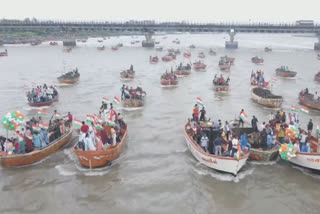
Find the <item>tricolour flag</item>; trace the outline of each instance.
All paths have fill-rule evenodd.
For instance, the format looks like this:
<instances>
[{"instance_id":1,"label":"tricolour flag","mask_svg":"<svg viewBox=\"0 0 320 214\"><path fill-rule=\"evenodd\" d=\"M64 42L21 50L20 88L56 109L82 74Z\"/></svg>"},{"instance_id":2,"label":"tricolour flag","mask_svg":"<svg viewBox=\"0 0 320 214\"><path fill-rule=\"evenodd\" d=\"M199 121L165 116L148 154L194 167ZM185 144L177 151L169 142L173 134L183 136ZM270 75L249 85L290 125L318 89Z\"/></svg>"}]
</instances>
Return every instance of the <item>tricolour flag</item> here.
<instances>
[{"instance_id":1,"label":"tricolour flag","mask_svg":"<svg viewBox=\"0 0 320 214\"><path fill-rule=\"evenodd\" d=\"M94 124L96 129L98 130L102 130L103 128L103 126L101 124L97 123Z\"/></svg>"},{"instance_id":2,"label":"tricolour flag","mask_svg":"<svg viewBox=\"0 0 320 214\"><path fill-rule=\"evenodd\" d=\"M114 103L116 104L120 104L120 100L116 97L114 97Z\"/></svg>"},{"instance_id":3,"label":"tricolour flag","mask_svg":"<svg viewBox=\"0 0 320 214\"><path fill-rule=\"evenodd\" d=\"M47 124L40 122L39 125L40 128L43 128L47 130L49 127Z\"/></svg>"},{"instance_id":4,"label":"tricolour flag","mask_svg":"<svg viewBox=\"0 0 320 214\"><path fill-rule=\"evenodd\" d=\"M293 106L291 106L291 111L295 112L299 112L300 110L300 108Z\"/></svg>"},{"instance_id":5,"label":"tricolour flag","mask_svg":"<svg viewBox=\"0 0 320 214\"><path fill-rule=\"evenodd\" d=\"M112 120L108 120L107 123L108 125L112 127L116 125L115 124Z\"/></svg>"},{"instance_id":6,"label":"tricolour flag","mask_svg":"<svg viewBox=\"0 0 320 214\"><path fill-rule=\"evenodd\" d=\"M80 120L74 119L73 120L73 126L76 128L80 129L82 125L82 122Z\"/></svg>"},{"instance_id":7,"label":"tricolour flag","mask_svg":"<svg viewBox=\"0 0 320 214\"><path fill-rule=\"evenodd\" d=\"M307 114L309 113L309 109L305 107L301 107L301 112Z\"/></svg>"},{"instance_id":8,"label":"tricolour flag","mask_svg":"<svg viewBox=\"0 0 320 214\"><path fill-rule=\"evenodd\" d=\"M32 130L36 132L40 132L41 130L40 126L34 125L32 125Z\"/></svg>"},{"instance_id":9,"label":"tricolour flag","mask_svg":"<svg viewBox=\"0 0 320 214\"><path fill-rule=\"evenodd\" d=\"M48 114L48 111L44 110L41 110L41 109L37 111L38 115L41 116Z\"/></svg>"},{"instance_id":10,"label":"tricolour flag","mask_svg":"<svg viewBox=\"0 0 320 214\"><path fill-rule=\"evenodd\" d=\"M271 80L273 82L277 82L278 80L277 79L272 77Z\"/></svg>"},{"instance_id":11,"label":"tricolour flag","mask_svg":"<svg viewBox=\"0 0 320 214\"><path fill-rule=\"evenodd\" d=\"M60 113L56 112L54 116L55 119L61 119L62 115Z\"/></svg>"},{"instance_id":12,"label":"tricolour flag","mask_svg":"<svg viewBox=\"0 0 320 214\"><path fill-rule=\"evenodd\" d=\"M247 121L248 117L246 113L243 111L242 111L240 115L240 117L243 121Z\"/></svg>"},{"instance_id":13,"label":"tricolour flag","mask_svg":"<svg viewBox=\"0 0 320 214\"><path fill-rule=\"evenodd\" d=\"M102 103L108 104L111 102L106 98L104 96L102 100L104 102Z\"/></svg>"},{"instance_id":14,"label":"tricolour flag","mask_svg":"<svg viewBox=\"0 0 320 214\"><path fill-rule=\"evenodd\" d=\"M25 132L25 136L30 140L32 140L32 134L28 132Z\"/></svg>"},{"instance_id":15,"label":"tricolour flag","mask_svg":"<svg viewBox=\"0 0 320 214\"><path fill-rule=\"evenodd\" d=\"M102 118L95 114L94 113L94 118L96 123L102 124L103 122Z\"/></svg>"},{"instance_id":16,"label":"tricolour flag","mask_svg":"<svg viewBox=\"0 0 320 214\"><path fill-rule=\"evenodd\" d=\"M197 97L197 104L203 106L203 102L201 98Z\"/></svg>"},{"instance_id":17,"label":"tricolour flag","mask_svg":"<svg viewBox=\"0 0 320 214\"><path fill-rule=\"evenodd\" d=\"M87 122L91 122L90 123L95 121L94 116L90 115L87 115L86 118Z\"/></svg>"}]
</instances>

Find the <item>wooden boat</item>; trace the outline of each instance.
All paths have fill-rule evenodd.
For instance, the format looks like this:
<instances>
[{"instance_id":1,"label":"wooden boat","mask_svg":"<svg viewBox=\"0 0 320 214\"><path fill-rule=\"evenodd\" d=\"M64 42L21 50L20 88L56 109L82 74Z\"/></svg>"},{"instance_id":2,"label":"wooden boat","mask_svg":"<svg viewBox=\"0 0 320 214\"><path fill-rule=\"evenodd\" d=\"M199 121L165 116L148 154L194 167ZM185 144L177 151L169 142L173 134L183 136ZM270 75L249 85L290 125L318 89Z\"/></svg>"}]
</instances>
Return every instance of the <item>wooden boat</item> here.
<instances>
[{"instance_id":1,"label":"wooden boat","mask_svg":"<svg viewBox=\"0 0 320 214\"><path fill-rule=\"evenodd\" d=\"M135 43L135 41L131 41L131 44L134 45Z\"/></svg>"},{"instance_id":2,"label":"wooden boat","mask_svg":"<svg viewBox=\"0 0 320 214\"><path fill-rule=\"evenodd\" d=\"M320 54L318 54L317 57L318 60L320 60Z\"/></svg>"},{"instance_id":3,"label":"wooden boat","mask_svg":"<svg viewBox=\"0 0 320 214\"><path fill-rule=\"evenodd\" d=\"M196 71L206 71L206 65L204 63L200 62L197 62L193 63L193 69Z\"/></svg>"},{"instance_id":4,"label":"wooden boat","mask_svg":"<svg viewBox=\"0 0 320 214\"><path fill-rule=\"evenodd\" d=\"M35 46L41 44L41 41L33 41L29 44L31 44L31 46Z\"/></svg>"},{"instance_id":5,"label":"wooden boat","mask_svg":"<svg viewBox=\"0 0 320 214\"><path fill-rule=\"evenodd\" d=\"M229 64L232 65L234 64L235 58L226 56L222 56L224 57L220 57L220 61L224 61L224 62Z\"/></svg>"},{"instance_id":6,"label":"wooden boat","mask_svg":"<svg viewBox=\"0 0 320 214\"><path fill-rule=\"evenodd\" d=\"M176 56L173 54L169 54L167 55L162 57L162 61L167 62L172 61L176 59Z\"/></svg>"},{"instance_id":7,"label":"wooden boat","mask_svg":"<svg viewBox=\"0 0 320 214\"><path fill-rule=\"evenodd\" d=\"M163 49L163 47L156 47L156 49L154 50L158 51L162 51Z\"/></svg>"},{"instance_id":8,"label":"wooden boat","mask_svg":"<svg viewBox=\"0 0 320 214\"><path fill-rule=\"evenodd\" d=\"M251 85L254 86L258 86L258 81L254 79L251 79L250 82ZM262 86L263 88L267 88L269 84L269 82L263 82Z\"/></svg>"},{"instance_id":9,"label":"wooden boat","mask_svg":"<svg viewBox=\"0 0 320 214\"><path fill-rule=\"evenodd\" d=\"M100 43L104 41L100 39L98 39L98 40L96 41Z\"/></svg>"},{"instance_id":10,"label":"wooden boat","mask_svg":"<svg viewBox=\"0 0 320 214\"><path fill-rule=\"evenodd\" d=\"M149 61L151 64L157 64L159 62L159 58L156 56L154 57L150 56Z\"/></svg>"},{"instance_id":11,"label":"wooden boat","mask_svg":"<svg viewBox=\"0 0 320 214\"><path fill-rule=\"evenodd\" d=\"M70 53L72 50L72 48L65 48L63 51L66 53Z\"/></svg>"},{"instance_id":12,"label":"wooden boat","mask_svg":"<svg viewBox=\"0 0 320 214\"><path fill-rule=\"evenodd\" d=\"M262 58L260 58L256 56L256 57L251 58L251 60L253 63L258 64L260 65L264 63L264 59Z\"/></svg>"},{"instance_id":13,"label":"wooden boat","mask_svg":"<svg viewBox=\"0 0 320 214\"><path fill-rule=\"evenodd\" d=\"M55 96L52 100L46 102L32 103L28 102L29 106L34 107L38 107L49 106L53 104L53 103L58 101L59 99L59 95Z\"/></svg>"},{"instance_id":14,"label":"wooden boat","mask_svg":"<svg viewBox=\"0 0 320 214\"><path fill-rule=\"evenodd\" d=\"M105 50L105 46L101 46L103 47L97 47L97 51L98 50L102 51Z\"/></svg>"},{"instance_id":15,"label":"wooden boat","mask_svg":"<svg viewBox=\"0 0 320 214\"><path fill-rule=\"evenodd\" d=\"M272 161L276 161L278 158L278 153L280 146L276 144L276 146L270 150L265 150L261 148L260 143L260 138L259 133L254 132L252 128L253 127L245 127L243 128L238 126L239 122L239 120L235 120L232 124L233 125L232 129L232 133L237 135L238 136L239 136L245 132L248 136L248 142L250 143L251 147L250 151L249 160L260 161L265 161L263 162Z\"/></svg>"},{"instance_id":16,"label":"wooden boat","mask_svg":"<svg viewBox=\"0 0 320 214\"><path fill-rule=\"evenodd\" d=\"M76 74L72 76L70 75L68 75L68 73L61 76L57 78L59 82L59 83L64 84L74 84L79 81L80 75L78 72Z\"/></svg>"},{"instance_id":17,"label":"wooden boat","mask_svg":"<svg viewBox=\"0 0 320 214\"><path fill-rule=\"evenodd\" d=\"M7 56L8 56L8 53L7 48L4 52L0 52L0 57Z\"/></svg>"},{"instance_id":18,"label":"wooden boat","mask_svg":"<svg viewBox=\"0 0 320 214\"><path fill-rule=\"evenodd\" d=\"M187 145L188 148L194 157L202 164L212 169L237 175L237 174L245 164L249 156L249 153L246 153L237 160L237 159L233 157L221 156L217 156L206 152L195 142L191 136L189 129L190 128L189 123L187 123L184 129L184 133Z\"/></svg>"},{"instance_id":19,"label":"wooden boat","mask_svg":"<svg viewBox=\"0 0 320 214\"><path fill-rule=\"evenodd\" d=\"M296 76L297 72L292 71L288 70L285 66L281 66L281 67L276 69L276 75L281 77L288 78L292 78Z\"/></svg>"},{"instance_id":20,"label":"wooden boat","mask_svg":"<svg viewBox=\"0 0 320 214\"><path fill-rule=\"evenodd\" d=\"M195 46L195 45L193 45L193 44L188 47L191 49L197 48Z\"/></svg>"},{"instance_id":21,"label":"wooden boat","mask_svg":"<svg viewBox=\"0 0 320 214\"><path fill-rule=\"evenodd\" d=\"M78 150L77 148L77 144L73 147L73 151L76 155L81 165L90 168L95 168L102 167L106 165L119 157L121 153L122 152L127 139L127 133L128 135L127 127L122 127L121 132L122 135L120 143L114 146L109 147L107 150L88 151ZM100 140L98 136L98 140Z\"/></svg>"},{"instance_id":22,"label":"wooden boat","mask_svg":"<svg viewBox=\"0 0 320 214\"><path fill-rule=\"evenodd\" d=\"M40 150L35 149L35 150L29 153L21 154L17 154L5 155L1 156L1 165L4 167L14 167L28 165L38 162L41 160L54 153L67 144L71 141L73 129L71 128L72 129L67 128L65 133L62 136L51 143L46 147Z\"/></svg>"},{"instance_id":23,"label":"wooden boat","mask_svg":"<svg viewBox=\"0 0 320 214\"><path fill-rule=\"evenodd\" d=\"M123 99L122 102L123 107L128 108L140 108L144 106L144 102L145 102L144 98L142 99Z\"/></svg>"},{"instance_id":24,"label":"wooden boat","mask_svg":"<svg viewBox=\"0 0 320 214\"><path fill-rule=\"evenodd\" d=\"M320 83L320 72L319 72L315 75L314 80L319 83Z\"/></svg>"},{"instance_id":25,"label":"wooden boat","mask_svg":"<svg viewBox=\"0 0 320 214\"><path fill-rule=\"evenodd\" d=\"M320 100L317 100L317 98L315 98L314 94L309 93L307 94L306 94L302 92L300 92L299 95L299 100L301 104L308 107L313 109L318 110L320 111Z\"/></svg>"},{"instance_id":26,"label":"wooden boat","mask_svg":"<svg viewBox=\"0 0 320 214\"><path fill-rule=\"evenodd\" d=\"M175 55L180 55L181 53L179 49L175 49L174 52Z\"/></svg>"},{"instance_id":27,"label":"wooden boat","mask_svg":"<svg viewBox=\"0 0 320 214\"><path fill-rule=\"evenodd\" d=\"M116 46L116 47L120 48L118 47L123 47L123 44L122 43L118 43ZM137 44L139 41L136 41Z\"/></svg>"},{"instance_id":28,"label":"wooden boat","mask_svg":"<svg viewBox=\"0 0 320 214\"><path fill-rule=\"evenodd\" d=\"M217 82L213 80L214 91L217 92L228 92L229 90L229 83L226 83L222 85Z\"/></svg>"},{"instance_id":29,"label":"wooden boat","mask_svg":"<svg viewBox=\"0 0 320 214\"><path fill-rule=\"evenodd\" d=\"M209 55L212 56L216 56L216 52L214 50L210 49L209 51Z\"/></svg>"},{"instance_id":30,"label":"wooden boat","mask_svg":"<svg viewBox=\"0 0 320 214\"><path fill-rule=\"evenodd\" d=\"M88 41L84 39L80 41L83 43L86 43Z\"/></svg>"},{"instance_id":31,"label":"wooden boat","mask_svg":"<svg viewBox=\"0 0 320 214\"><path fill-rule=\"evenodd\" d=\"M201 51L198 55L198 57L202 59L205 58L205 54L202 52Z\"/></svg>"},{"instance_id":32,"label":"wooden boat","mask_svg":"<svg viewBox=\"0 0 320 214\"><path fill-rule=\"evenodd\" d=\"M114 51L117 51L118 49L118 47L112 46L112 48L110 48Z\"/></svg>"},{"instance_id":33,"label":"wooden boat","mask_svg":"<svg viewBox=\"0 0 320 214\"><path fill-rule=\"evenodd\" d=\"M165 79L161 79L160 82L161 85L166 86L177 86L178 84L178 79L173 80L167 79L169 80Z\"/></svg>"},{"instance_id":34,"label":"wooden boat","mask_svg":"<svg viewBox=\"0 0 320 214\"><path fill-rule=\"evenodd\" d=\"M127 70L125 70L121 72L120 75L121 79L126 79L130 80L134 79L135 75L135 71Z\"/></svg>"},{"instance_id":35,"label":"wooden boat","mask_svg":"<svg viewBox=\"0 0 320 214\"><path fill-rule=\"evenodd\" d=\"M229 63L220 63L219 61L219 67L222 72L230 72L231 70L231 64Z\"/></svg>"},{"instance_id":36,"label":"wooden boat","mask_svg":"<svg viewBox=\"0 0 320 214\"><path fill-rule=\"evenodd\" d=\"M178 66L175 71L174 74L181 77L183 76L187 76L191 74L191 67L189 64L185 66Z\"/></svg>"},{"instance_id":37,"label":"wooden boat","mask_svg":"<svg viewBox=\"0 0 320 214\"><path fill-rule=\"evenodd\" d=\"M273 95L270 90L257 87L253 87L251 90L251 96L254 101L262 105L266 106L270 108L278 108L282 105L283 101L283 97L281 96Z\"/></svg>"},{"instance_id":38,"label":"wooden boat","mask_svg":"<svg viewBox=\"0 0 320 214\"><path fill-rule=\"evenodd\" d=\"M58 44L59 43L55 41L51 41L49 44L52 46L57 46Z\"/></svg>"},{"instance_id":39,"label":"wooden boat","mask_svg":"<svg viewBox=\"0 0 320 214\"><path fill-rule=\"evenodd\" d=\"M191 53L189 52L184 52L184 57L189 57L190 58L191 57Z\"/></svg>"},{"instance_id":40,"label":"wooden boat","mask_svg":"<svg viewBox=\"0 0 320 214\"><path fill-rule=\"evenodd\" d=\"M264 51L267 52L271 52L273 50L271 48L267 47L265 47Z\"/></svg>"}]
</instances>

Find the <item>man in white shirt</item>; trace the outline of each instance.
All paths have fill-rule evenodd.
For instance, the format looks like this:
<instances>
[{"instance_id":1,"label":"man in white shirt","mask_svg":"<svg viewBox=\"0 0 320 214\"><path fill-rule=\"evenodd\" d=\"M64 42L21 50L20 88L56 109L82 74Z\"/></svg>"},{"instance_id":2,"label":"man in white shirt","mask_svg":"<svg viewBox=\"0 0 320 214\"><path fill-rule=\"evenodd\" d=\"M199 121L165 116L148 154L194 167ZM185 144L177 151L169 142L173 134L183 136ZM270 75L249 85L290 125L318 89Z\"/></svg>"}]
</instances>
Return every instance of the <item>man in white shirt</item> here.
<instances>
[{"instance_id":1,"label":"man in white shirt","mask_svg":"<svg viewBox=\"0 0 320 214\"><path fill-rule=\"evenodd\" d=\"M205 135L207 134L204 134L201 139L201 146L202 148L206 153L208 145L208 141L209 141L207 136Z\"/></svg>"}]
</instances>

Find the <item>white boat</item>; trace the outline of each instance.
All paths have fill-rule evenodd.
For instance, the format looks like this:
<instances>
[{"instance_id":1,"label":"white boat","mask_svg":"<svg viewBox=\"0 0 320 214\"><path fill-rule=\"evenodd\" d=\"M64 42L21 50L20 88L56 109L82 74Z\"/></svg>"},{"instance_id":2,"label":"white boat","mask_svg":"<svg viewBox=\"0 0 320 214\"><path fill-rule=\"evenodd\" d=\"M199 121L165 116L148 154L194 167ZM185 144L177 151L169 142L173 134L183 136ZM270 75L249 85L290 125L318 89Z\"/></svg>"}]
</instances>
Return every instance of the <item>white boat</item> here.
<instances>
[{"instance_id":1,"label":"white boat","mask_svg":"<svg viewBox=\"0 0 320 214\"><path fill-rule=\"evenodd\" d=\"M312 136L311 141L312 141L311 146L314 152L306 153L308 152L296 152L296 157L289 159L289 163L290 162L299 166L300 166L315 170L320 170L320 149L318 139Z\"/></svg>"},{"instance_id":2,"label":"white boat","mask_svg":"<svg viewBox=\"0 0 320 214\"><path fill-rule=\"evenodd\" d=\"M189 136L187 130L188 122L185 126L184 133L186 140L187 145L189 149L195 158L202 164L210 168L220 171L230 173L236 175L245 164L249 156L249 152L243 156L238 160L236 158L232 157L218 156L214 155L204 152L202 148Z\"/></svg>"}]
</instances>

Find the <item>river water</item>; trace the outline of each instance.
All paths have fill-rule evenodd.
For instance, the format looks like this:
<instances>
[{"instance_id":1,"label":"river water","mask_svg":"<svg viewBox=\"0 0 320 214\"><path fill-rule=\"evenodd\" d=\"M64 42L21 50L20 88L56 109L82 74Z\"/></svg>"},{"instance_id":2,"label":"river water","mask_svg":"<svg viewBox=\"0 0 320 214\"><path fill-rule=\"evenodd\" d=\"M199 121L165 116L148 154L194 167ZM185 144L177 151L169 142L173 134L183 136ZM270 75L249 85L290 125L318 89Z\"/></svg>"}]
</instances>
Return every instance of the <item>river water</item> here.
<instances>
[{"instance_id":1,"label":"river water","mask_svg":"<svg viewBox=\"0 0 320 214\"><path fill-rule=\"evenodd\" d=\"M262 122L272 110L253 103L250 97L250 88L249 81L251 70L262 69L267 80L274 76L276 67L287 65L298 72L296 79L289 80L281 79L272 88L273 92L284 96L283 110L290 111L291 105L299 106L297 96L302 88L308 87L310 91L319 90L319 86L313 80L313 76L319 69L320 64L313 49L315 38L278 34L239 34L235 37L239 42L239 50L224 50L224 42L227 36L223 34L206 34L200 35L169 35L166 40L161 36L154 37L166 48L178 47L183 51L191 44L196 45L196 49L192 50L192 61L196 60L198 52L203 51L207 54L210 47L217 51L217 56L207 56L205 62L208 66L207 72L194 72L188 77L181 79L178 88L160 88L160 75L176 63L160 62L156 65L150 65L148 61L150 55L164 56L165 51L161 52L141 48L141 44L130 45L131 40L142 40L141 36L137 38L125 37L115 37L104 41L106 51L97 51L95 47L103 45L91 37L86 44L81 44L70 53L63 53L61 43L54 47L44 43L38 46L25 46L21 45L1 47L8 49L9 57L0 57L0 98L2 102L0 109L0 115L17 108L28 117L36 115L36 110L28 107L24 94L23 86L35 82L39 84L56 84L56 77L65 70L78 67L81 77L80 83L72 86L59 86L60 101L47 109L51 114L54 109L65 115L70 110L75 118L83 120L87 113L97 113L103 96L111 99L115 96L120 97L121 82L118 73L133 64L136 72L136 80L127 83L131 86L141 85L147 92L147 101L144 110L126 112L119 108L128 124L129 134L126 147L120 158L110 166L96 170L82 168L71 150L72 144L76 142L76 138L65 148L39 163L26 167L10 169L0 168L0 213L167 213L268 213L273 212L285 214L302 213L319 213L320 184L320 176L307 170L293 166L283 161L275 163L260 163L248 162L237 176L217 172L201 165L196 161L188 150L183 135L183 127L198 96L202 98L209 117L216 119L232 120L243 107L250 118L254 115ZM218 63L219 57L226 54L236 58L230 77L231 81L231 89L227 95L220 95L213 92L212 81L214 74L218 73ZM320 113L310 109L309 115L299 115L304 129L309 118L313 118L315 125L320 122ZM258 66L251 63L251 57L258 55L266 60L263 66ZM120 42L125 45L117 51L111 51L110 47ZM268 53L264 52L264 46L271 46L274 52ZM176 45L171 42L178 37L182 44ZM176 60L177 64L184 59L181 54Z\"/></svg>"}]
</instances>

